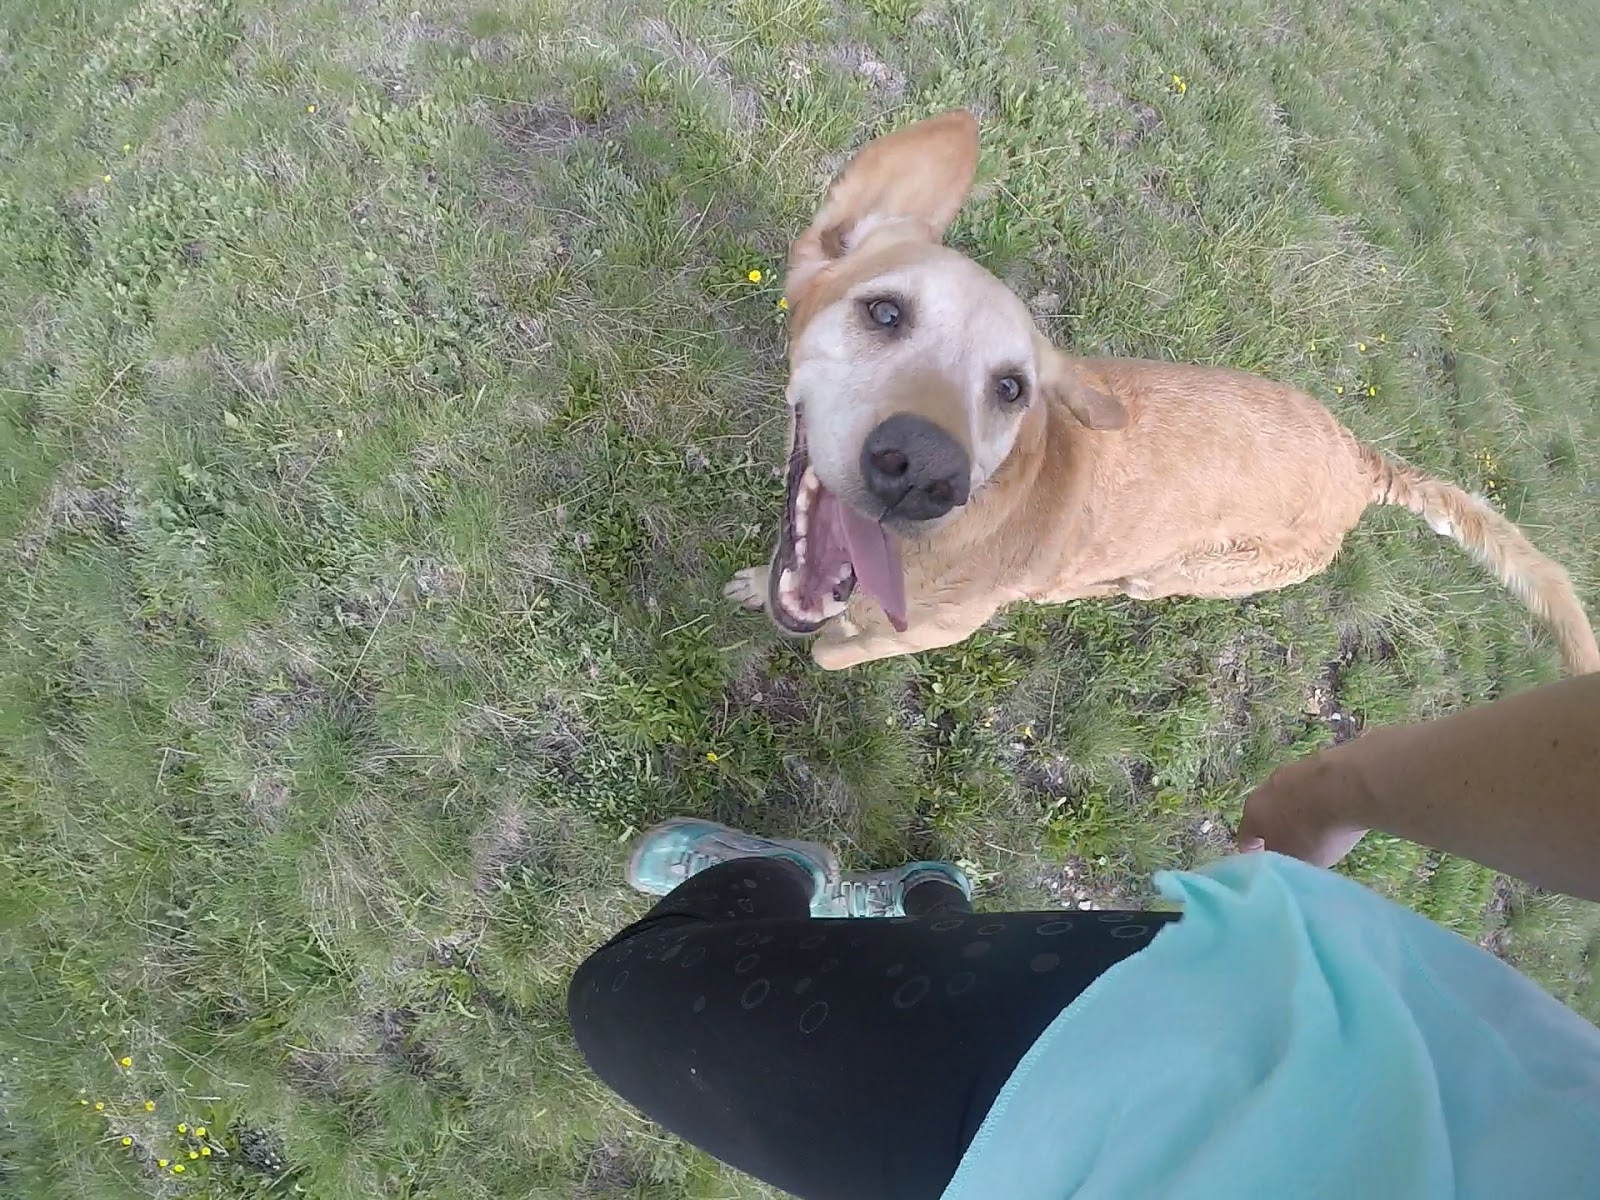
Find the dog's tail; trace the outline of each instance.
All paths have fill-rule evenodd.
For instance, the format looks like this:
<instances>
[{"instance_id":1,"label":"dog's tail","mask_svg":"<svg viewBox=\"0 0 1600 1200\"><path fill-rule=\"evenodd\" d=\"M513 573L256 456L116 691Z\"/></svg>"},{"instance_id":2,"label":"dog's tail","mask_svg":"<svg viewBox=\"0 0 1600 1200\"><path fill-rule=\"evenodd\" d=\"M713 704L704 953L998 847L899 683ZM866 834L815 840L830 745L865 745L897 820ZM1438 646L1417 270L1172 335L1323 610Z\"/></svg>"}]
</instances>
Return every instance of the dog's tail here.
<instances>
[{"instance_id":1,"label":"dog's tail","mask_svg":"<svg viewBox=\"0 0 1600 1200\"><path fill-rule=\"evenodd\" d=\"M1555 634L1568 670L1574 674L1600 671L1600 646L1566 570L1538 551L1514 523L1458 487L1429 476L1370 447L1360 447L1373 480L1373 503L1400 505L1420 515L1436 533L1453 539L1492 571L1519 600Z\"/></svg>"}]
</instances>

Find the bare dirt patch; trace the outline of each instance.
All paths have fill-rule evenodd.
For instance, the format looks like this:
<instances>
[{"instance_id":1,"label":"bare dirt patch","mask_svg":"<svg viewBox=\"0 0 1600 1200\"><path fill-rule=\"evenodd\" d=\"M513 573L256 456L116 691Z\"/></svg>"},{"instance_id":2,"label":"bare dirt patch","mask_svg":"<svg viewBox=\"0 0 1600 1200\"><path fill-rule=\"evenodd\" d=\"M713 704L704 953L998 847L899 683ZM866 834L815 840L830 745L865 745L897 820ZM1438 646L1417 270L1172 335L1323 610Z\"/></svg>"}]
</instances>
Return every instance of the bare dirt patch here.
<instances>
[{"instance_id":1,"label":"bare dirt patch","mask_svg":"<svg viewBox=\"0 0 1600 1200\"><path fill-rule=\"evenodd\" d=\"M270 826L276 825L287 809L291 798L291 791L287 783L275 775L264 775L252 779L244 794L244 800L247 808L262 824Z\"/></svg>"},{"instance_id":2,"label":"bare dirt patch","mask_svg":"<svg viewBox=\"0 0 1600 1200\"><path fill-rule=\"evenodd\" d=\"M1161 128L1163 121L1159 113L1153 106L1139 102L1130 102L1125 109L1129 123L1128 127L1118 133L1115 139L1120 148L1130 148L1149 137Z\"/></svg>"},{"instance_id":3,"label":"bare dirt patch","mask_svg":"<svg viewBox=\"0 0 1600 1200\"><path fill-rule=\"evenodd\" d=\"M439 600L458 601L465 596L467 575L463 569L454 564L431 558L419 558L412 561L412 587L418 600Z\"/></svg>"},{"instance_id":4,"label":"bare dirt patch","mask_svg":"<svg viewBox=\"0 0 1600 1200\"><path fill-rule=\"evenodd\" d=\"M128 528L127 505L131 490L123 480L94 487L62 482L52 486L31 526L17 540L18 557L25 563L31 563L51 540L64 536L84 535L117 538L126 533Z\"/></svg>"},{"instance_id":5,"label":"bare dirt patch","mask_svg":"<svg viewBox=\"0 0 1600 1200\"><path fill-rule=\"evenodd\" d=\"M579 1200L603 1200L632 1194L638 1180L627 1160L622 1146L616 1141L608 1139L597 1143L589 1153L586 1172L578 1194Z\"/></svg>"},{"instance_id":6,"label":"bare dirt patch","mask_svg":"<svg viewBox=\"0 0 1600 1200\"><path fill-rule=\"evenodd\" d=\"M1303 710L1307 716L1318 719L1330 728L1335 746L1351 739L1360 733L1362 724L1359 714L1350 712L1341 702L1339 694L1340 677L1361 652L1360 638L1354 631L1347 631L1341 637L1339 651L1325 665L1321 674L1311 687L1306 697ZM1388 657L1383 648L1379 647L1380 657Z\"/></svg>"},{"instance_id":7,"label":"bare dirt patch","mask_svg":"<svg viewBox=\"0 0 1600 1200\"><path fill-rule=\"evenodd\" d=\"M906 76L899 69L877 57L870 47L858 42L846 42L829 47L823 54L823 61L839 71L854 75L864 80L875 94L887 100L899 100L905 95L907 88Z\"/></svg>"},{"instance_id":8,"label":"bare dirt patch","mask_svg":"<svg viewBox=\"0 0 1600 1200\"><path fill-rule=\"evenodd\" d=\"M1110 877L1097 865L1076 855L1057 863L1044 863L1021 875L1016 882L1036 892L1043 893L1049 902L1064 909L1087 911L1116 910L1141 910L1148 907L1149 899L1122 881Z\"/></svg>"},{"instance_id":9,"label":"bare dirt patch","mask_svg":"<svg viewBox=\"0 0 1600 1200\"><path fill-rule=\"evenodd\" d=\"M290 1081L299 1090L326 1100L337 1101L343 1093L342 1079L346 1061L336 1052L308 1047L290 1047L287 1063Z\"/></svg>"},{"instance_id":10,"label":"bare dirt patch","mask_svg":"<svg viewBox=\"0 0 1600 1200\"><path fill-rule=\"evenodd\" d=\"M508 147L520 155L545 155L560 154L585 137L606 132L610 124L582 119L556 103L523 104L511 103L498 107L490 116L492 132Z\"/></svg>"},{"instance_id":11,"label":"bare dirt patch","mask_svg":"<svg viewBox=\"0 0 1600 1200\"><path fill-rule=\"evenodd\" d=\"M127 519L125 504L129 489L125 483L119 482L99 487L61 486L53 489L46 503L46 519L52 528L73 532L98 531L113 535L127 532Z\"/></svg>"},{"instance_id":12,"label":"bare dirt patch","mask_svg":"<svg viewBox=\"0 0 1600 1200\"><path fill-rule=\"evenodd\" d=\"M420 1014L409 1008L385 1008L372 1016L373 1028L379 1051L418 1079L431 1080L438 1075L438 1065L416 1036L416 1027Z\"/></svg>"},{"instance_id":13,"label":"bare dirt patch","mask_svg":"<svg viewBox=\"0 0 1600 1200\"><path fill-rule=\"evenodd\" d=\"M682 34L665 20L653 17L640 21L634 32L637 39L652 50L670 60L686 66L715 93L724 100L735 123L742 129L754 129L759 113L759 98L754 89L736 82L718 55L713 55L703 46Z\"/></svg>"},{"instance_id":14,"label":"bare dirt patch","mask_svg":"<svg viewBox=\"0 0 1600 1200\"><path fill-rule=\"evenodd\" d=\"M1176 195L1171 187L1170 175L1162 168L1151 168L1141 173L1137 183L1137 192L1145 206L1173 224L1197 228L1201 225L1201 215L1192 197Z\"/></svg>"},{"instance_id":15,"label":"bare dirt patch","mask_svg":"<svg viewBox=\"0 0 1600 1200\"><path fill-rule=\"evenodd\" d=\"M762 714L777 728L781 729L802 724L808 716L798 681L793 676L767 673L768 661L753 661L747 670L734 680L731 686L731 695L735 706L754 710Z\"/></svg>"},{"instance_id":16,"label":"bare dirt patch","mask_svg":"<svg viewBox=\"0 0 1600 1200\"><path fill-rule=\"evenodd\" d=\"M306 672L291 670L287 675L276 681L273 685L251 694L246 703L246 715L259 741L268 746L278 745L311 714L325 708L329 702L329 694L313 676Z\"/></svg>"},{"instance_id":17,"label":"bare dirt patch","mask_svg":"<svg viewBox=\"0 0 1600 1200\"><path fill-rule=\"evenodd\" d=\"M1262 684L1252 675L1252 661L1259 656L1274 665L1289 663L1290 648L1259 629L1249 629L1231 637L1218 654L1207 680L1208 693L1224 721L1226 730L1233 735L1243 735L1251 726L1250 701Z\"/></svg>"},{"instance_id":18,"label":"bare dirt patch","mask_svg":"<svg viewBox=\"0 0 1600 1200\"><path fill-rule=\"evenodd\" d=\"M1298 32L1295 18L1286 9L1277 9L1272 13L1262 34L1263 40L1267 46L1274 48L1280 47L1292 39Z\"/></svg>"},{"instance_id":19,"label":"bare dirt patch","mask_svg":"<svg viewBox=\"0 0 1600 1200\"><path fill-rule=\"evenodd\" d=\"M530 846L529 816L525 805L518 797L506 797L501 803L492 817L478 832L473 840L471 880L474 890L480 894L491 893L505 870L523 858Z\"/></svg>"},{"instance_id":20,"label":"bare dirt patch","mask_svg":"<svg viewBox=\"0 0 1600 1200\"><path fill-rule=\"evenodd\" d=\"M1119 148L1129 149L1159 131L1164 123L1160 113L1151 105L1131 98L1113 83L1091 68L1086 67L1082 85L1086 102L1094 114L1119 126L1112 139Z\"/></svg>"},{"instance_id":21,"label":"bare dirt patch","mask_svg":"<svg viewBox=\"0 0 1600 1200\"><path fill-rule=\"evenodd\" d=\"M345 61L369 77L387 80L403 80L408 73L418 46L455 39L459 31L436 21L418 11L413 11L399 21L375 18L370 23L370 38L353 38L344 56Z\"/></svg>"},{"instance_id":22,"label":"bare dirt patch","mask_svg":"<svg viewBox=\"0 0 1600 1200\"><path fill-rule=\"evenodd\" d=\"M1514 904L1515 890L1513 882L1505 876L1496 876L1489 901L1484 910L1484 923L1486 931L1479 939L1479 945L1497 957L1506 958L1510 954L1510 938L1509 917Z\"/></svg>"}]
</instances>

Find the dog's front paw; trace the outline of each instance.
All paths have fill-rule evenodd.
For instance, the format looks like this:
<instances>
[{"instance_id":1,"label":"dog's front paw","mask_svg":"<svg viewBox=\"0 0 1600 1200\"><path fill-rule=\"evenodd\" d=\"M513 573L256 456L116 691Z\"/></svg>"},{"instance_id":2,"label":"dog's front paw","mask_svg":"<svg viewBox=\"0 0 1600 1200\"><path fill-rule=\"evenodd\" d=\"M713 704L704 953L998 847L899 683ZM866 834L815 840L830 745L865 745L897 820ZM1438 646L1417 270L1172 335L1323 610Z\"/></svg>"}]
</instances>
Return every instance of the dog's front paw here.
<instances>
[{"instance_id":1,"label":"dog's front paw","mask_svg":"<svg viewBox=\"0 0 1600 1200\"><path fill-rule=\"evenodd\" d=\"M830 640L818 639L812 646L812 658L818 666L827 671L839 671L856 664L860 659L858 649L847 640Z\"/></svg>"},{"instance_id":2,"label":"dog's front paw","mask_svg":"<svg viewBox=\"0 0 1600 1200\"><path fill-rule=\"evenodd\" d=\"M840 615L824 625L820 634L814 641L812 647L813 660L824 670L833 671L841 670L874 657L870 650L864 650L868 640L862 637L860 628L846 615Z\"/></svg>"},{"instance_id":3,"label":"dog's front paw","mask_svg":"<svg viewBox=\"0 0 1600 1200\"><path fill-rule=\"evenodd\" d=\"M759 611L765 608L768 602L768 583L770 572L769 566L763 565L739 570L723 589L724 596L746 609L752 611Z\"/></svg>"}]
</instances>

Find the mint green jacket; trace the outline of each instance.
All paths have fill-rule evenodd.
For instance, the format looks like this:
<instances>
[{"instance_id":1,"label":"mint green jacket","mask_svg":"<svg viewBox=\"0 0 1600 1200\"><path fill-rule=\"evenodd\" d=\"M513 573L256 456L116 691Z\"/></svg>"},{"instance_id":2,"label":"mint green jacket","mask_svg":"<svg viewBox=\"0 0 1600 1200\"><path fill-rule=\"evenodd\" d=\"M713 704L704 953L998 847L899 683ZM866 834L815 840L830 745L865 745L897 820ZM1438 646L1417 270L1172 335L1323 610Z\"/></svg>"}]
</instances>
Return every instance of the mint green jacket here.
<instances>
[{"instance_id":1,"label":"mint green jacket","mask_svg":"<svg viewBox=\"0 0 1600 1200\"><path fill-rule=\"evenodd\" d=\"M1600 1032L1481 948L1338 875L1272 854L1226 858L1201 872L1158 874L1157 886L1185 912L1144 950L1107 972L1055 1020L1013 1072L961 1164L943 1200L1443 1200L1582 1200L1600 1197Z\"/></svg>"}]
</instances>

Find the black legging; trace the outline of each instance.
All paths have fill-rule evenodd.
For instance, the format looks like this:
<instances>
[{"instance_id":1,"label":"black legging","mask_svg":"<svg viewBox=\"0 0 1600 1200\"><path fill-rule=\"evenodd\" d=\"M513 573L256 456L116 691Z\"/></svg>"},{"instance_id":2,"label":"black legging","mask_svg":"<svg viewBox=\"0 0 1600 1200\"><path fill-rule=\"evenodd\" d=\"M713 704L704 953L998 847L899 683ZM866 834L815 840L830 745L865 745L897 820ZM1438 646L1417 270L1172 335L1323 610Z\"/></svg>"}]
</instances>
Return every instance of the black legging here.
<instances>
[{"instance_id":1,"label":"black legging","mask_svg":"<svg viewBox=\"0 0 1600 1200\"><path fill-rule=\"evenodd\" d=\"M960 893L944 883L923 883L907 894L908 919L819 920L809 917L810 878L782 859L744 859L719 865L689 879L582 963L569 990L569 1015L578 1045L597 1075L650 1118L719 1159L806 1200L937 1200L1014 1066L1053 1019L1103 971L1147 945L1173 913L974 914Z\"/></svg>"}]
</instances>

